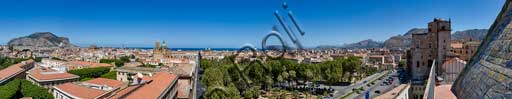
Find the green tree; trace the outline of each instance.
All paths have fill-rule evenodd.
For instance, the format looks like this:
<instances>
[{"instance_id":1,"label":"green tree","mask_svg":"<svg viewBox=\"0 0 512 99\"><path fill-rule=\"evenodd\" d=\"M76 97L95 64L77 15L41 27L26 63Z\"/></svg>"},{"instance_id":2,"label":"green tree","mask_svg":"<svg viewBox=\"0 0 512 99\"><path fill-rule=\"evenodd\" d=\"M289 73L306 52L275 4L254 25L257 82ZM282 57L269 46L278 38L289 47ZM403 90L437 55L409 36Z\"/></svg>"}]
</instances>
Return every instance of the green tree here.
<instances>
[{"instance_id":1,"label":"green tree","mask_svg":"<svg viewBox=\"0 0 512 99\"><path fill-rule=\"evenodd\" d=\"M52 94L48 93L47 89L43 88L33 84L29 81L22 79L15 79L2 86L0 86L0 99L16 99L24 97L31 97L34 99L52 99L54 98Z\"/></svg>"},{"instance_id":2,"label":"green tree","mask_svg":"<svg viewBox=\"0 0 512 99\"><path fill-rule=\"evenodd\" d=\"M34 58L31 57L31 59L32 59L36 62L41 62L42 61L42 57L38 57Z\"/></svg>"},{"instance_id":3,"label":"green tree","mask_svg":"<svg viewBox=\"0 0 512 99\"><path fill-rule=\"evenodd\" d=\"M110 68L108 67L97 67L95 68L88 68L72 70L68 71L68 73L69 73L80 76L81 81L82 80L86 78L97 78L102 76L102 75L107 73L110 72Z\"/></svg>"},{"instance_id":4,"label":"green tree","mask_svg":"<svg viewBox=\"0 0 512 99\"><path fill-rule=\"evenodd\" d=\"M240 94L240 93L237 89L233 83L232 83L225 87L224 86L208 87L206 93L205 91L205 95L203 97L206 99L241 99Z\"/></svg>"},{"instance_id":5,"label":"green tree","mask_svg":"<svg viewBox=\"0 0 512 99\"><path fill-rule=\"evenodd\" d=\"M105 63L109 64L113 63L117 66L115 67L118 67L124 66L124 63L130 62L130 57L128 56L123 56L121 57L117 58L119 59L100 59L100 63Z\"/></svg>"},{"instance_id":6,"label":"green tree","mask_svg":"<svg viewBox=\"0 0 512 99\"><path fill-rule=\"evenodd\" d=\"M21 98L20 96L16 96L16 92L20 89L20 81L19 79L15 79L15 80L9 82L2 86L0 86L0 99L8 99L17 98Z\"/></svg>"},{"instance_id":7,"label":"green tree","mask_svg":"<svg viewBox=\"0 0 512 99\"><path fill-rule=\"evenodd\" d=\"M399 68L405 68L406 66L406 61L405 60L401 60L399 63Z\"/></svg>"},{"instance_id":8,"label":"green tree","mask_svg":"<svg viewBox=\"0 0 512 99\"><path fill-rule=\"evenodd\" d=\"M254 86L252 87L243 93L244 98L249 99L257 99L259 95L260 87L258 86Z\"/></svg>"},{"instance_id":9,"label":"green tree","mask_svg":"<svg viewBox=\"0 0 512 99\"><path fill-rule=\"evenodd\" d=\"M304 72L305 75L304 80L306 82L311 81L314 75L312 71L310 69L306 69Z\"/></svg>"},{"instance_id":10,"label":"green tree","mask_svg":"<svg viewBox=\"0 0 512 99\"><path fill-rule=\"evenodd\" d=\"M277 83L278 82L280 87L283 86L281 85L284 80L283 76L282 75L278 75L277 79Z\"/></svg>"},{"instance_id":11,"label":"green tree","mask_svg":"<svg viewBox=\"0 0 512 99\"><path fill-rule=\"evenodd\" d=\"M116 80L117 78L116 72L115 71L111 71L107 73L100 76L102 78L104 78Z\"/></svg>"},{"instance_id":12,"label":"green tree","mask_svg":"<svg viewBox=\"0 0 512 99\"><path fill-rule=\"evenodd\" d=\"M265 76L266 80L265 78L265 84L264 85L266 86L262 86L267 90L271 89L271 88L274 83L274 81L271 76L272 75L267 75Z\"/></svg>"},{"instance_id":13,"label":"green tree","mask_svg":"<svg viewBox=\"0 0 512 99\"><path fill-rule=\"evenodd\" d=\"M64 60L56 57L52 57L49 59L56 60Z\"/></svg>"},{"instance_id":14,"label":"green tree","mask_svg":"<svg viewBox=\"0 0 512 99\"><path fill-rule=\"evenodd\" d=\"M202 69L206 69L210 68L213 64L215 62L210 61L212 60L205 59L201 59L200 62L200 66Z\"/></svg>"},{"instance_id":15,"label":"green tree","mask_svg":"<svg viewBox=\"0 0 512 99\"><path fill-rule=\"evenodd\" d=\"M28 60L29 59L19 58L12 58L4 57L0 57L0 70L8 67L14 64L20 63L20 62Z\"/></svg>"},{"instance_id":16,"label":"green tree","mask_svg":"<svg viewBox=\"0 0 512 99\"><path fill-rule=\"evenodd\" d=\"M286 72L284 72L281 74L282 78L286 81L289 81L289 76L288 72L284 71ZM287 83L288 85L289 87L289 83Z\"/></svg>"},{"instance_id":17,"label":"green tree","mask_svg":"<svg viewBox=\"0 0 512 99\"><path fill-rule=\"evenodd\" d=\"M339 62L335 61L329 61L323 64L325 69L325 72L323 78L328 82L331 87L332 85L333 84L337 82L340 82L342 79L343 73L343 69L344 69L342 65Z\"/></svg>"},{"instance_id":18,"label":"green tree","mask_svg":"<svg viewBox=\"0 0 512 99\"><path fill-rule=\"evenodd\" d=\"M40 87L36 85L32 84L32 82L25 80L21 80L21 91L24 97L32 97L34 99L52 99L54 98L53 95L48 92L47 89Z\"/></svg>"},{"instance_id":19,"label":"green tree","mask_svg":"<svg viewBox=\"0 0 512 99\"><path fill-rule=\"evenodd\" d=\"M288 82L291 83L293 81L297 82L296 81L296 78L297 76L295 71L294 70L290 70L289 73L289 79L292 80ZM291 84L290 83L290 85L291 85Z\"/></svg>"},{"instance_id":20,"label":"green tree","mask_svg":"<svg viewBox=\"0 0 512 99\"><path fill-rule=\"evenodd\" d=\"M225 79L226 77L224 75L225 71L224 73L223 70L216 68L209 68L207 69L206 69L201 80L203 84L205 84L207 86L224 86L225 84Z\"/></svg>"},{"instance_id":21,"label":"green tree","mask_svg":"<svg viewBox=\"0 0 512 99\"><path fill-rule=\"evenodd\" d=\"M145 64L144 63L142 67L155 68L161 64L157 65ZM162 65L163 65L163 64L162 63Z\"/></svg>"}]
</instances>

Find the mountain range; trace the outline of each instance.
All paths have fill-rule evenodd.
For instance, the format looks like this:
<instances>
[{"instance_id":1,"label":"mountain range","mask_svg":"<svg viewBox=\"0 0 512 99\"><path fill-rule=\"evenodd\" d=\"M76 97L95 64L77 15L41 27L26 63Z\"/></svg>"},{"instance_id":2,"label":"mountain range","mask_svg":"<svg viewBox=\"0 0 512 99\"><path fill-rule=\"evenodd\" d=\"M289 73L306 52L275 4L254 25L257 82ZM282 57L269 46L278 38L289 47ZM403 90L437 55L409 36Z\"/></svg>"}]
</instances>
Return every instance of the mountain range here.
<instances>
[{"instance_id":1,"label":"mountain range","mask_svg":"<svg viewBox=\"0 0 512 99\"><path fill-rule=\"evenodd\" d=\"M360 41L355 43L345 44L341 46L337 46L323 45L316 47L319 48L347 48L351 49L358 48L388 48L393 49L402 48L409 48L411 44L412 38L412 34L419 33L426 33L429 31L425 28L414 28L402 35L393 36L386 40L382 42L383 41L375 41L371 39L368 39ZM452 39L455 40L477 40L481 41L484 37L488 30L489 29L468 29L470 30L457 31L451 34Z\"/></svg>"},{"instance_id":2,"label":"mountain range","mask_svg":"<svg viewBox=\"0 0 512 99\"><path fill-rule=\"evenodd\" d=\"M27 36L11 39L7 44L10 46L27 46L46 47L60 47L58 46L67 47L73 47L76 45L71 44L68 38L66 37L59 37L50 32L36 32L32 34Z\"/></svg>"}]
</instances>

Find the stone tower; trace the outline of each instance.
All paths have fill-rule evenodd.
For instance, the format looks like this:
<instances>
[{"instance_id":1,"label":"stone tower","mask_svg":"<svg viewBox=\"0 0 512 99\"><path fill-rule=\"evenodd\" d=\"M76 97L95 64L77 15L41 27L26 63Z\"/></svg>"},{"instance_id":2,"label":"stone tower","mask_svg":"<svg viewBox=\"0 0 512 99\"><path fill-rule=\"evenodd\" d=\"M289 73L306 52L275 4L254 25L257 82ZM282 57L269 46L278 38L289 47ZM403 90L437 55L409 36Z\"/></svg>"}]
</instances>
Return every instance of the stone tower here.
<instances>
[{"instance_id":1,"label":"stone tower","mask_svg":"<svg viewBox=\"0 0 512 99\"><path fill-rule=\"evenodd\" d=\"M445 60L447 54L450 50L451 34L451 21L449 20L447 21L442 19L436 18L433 21L428 24L428 28L429 34L432 44L428 46L432 46L433 55L436 61L436 69L438 73L439 73L441 69L437 67L443 66L442 65ZM430 61L429 61L430 63L432 62Z\"/></svg>"},{"instance_id":2,"label":"stone tower","mask_svg":"<svg viewBox=\"0 0 512 99\"><path fill-rule=\"evenodd\" d=\"M167 52L167 45L165 41L163 41L161 49L160 49L163 54L166 54Z\"/></svg>"},{"instance_id":3,"label":"stone tower","mask_svg":"<svg viewBox=\"0 0 512 99\"><path fill-rule=\"evenodd\" d=\"M160 51L160 42L157 40L155 43L155 48L153 50L154 53L159 53Z\"/></svg>"},{"instance_id":4,"label":"stone tower","mask_svg":"<svg viewBox=\"0 0 512 99\"><path fill-rule=\"evenodd\" d=\"M436 17L433 21L428 23L428 33L416 33L412 34L412 37L410 53L410 60L408 60L411 65L411 81L412 97L415 98L423 97L425 87L425 83L427 80L432 66L436 66L436 68L440 67L444 61L448 52L450 51L451 33L451 22Z\"/></svg>"}]
</instances>

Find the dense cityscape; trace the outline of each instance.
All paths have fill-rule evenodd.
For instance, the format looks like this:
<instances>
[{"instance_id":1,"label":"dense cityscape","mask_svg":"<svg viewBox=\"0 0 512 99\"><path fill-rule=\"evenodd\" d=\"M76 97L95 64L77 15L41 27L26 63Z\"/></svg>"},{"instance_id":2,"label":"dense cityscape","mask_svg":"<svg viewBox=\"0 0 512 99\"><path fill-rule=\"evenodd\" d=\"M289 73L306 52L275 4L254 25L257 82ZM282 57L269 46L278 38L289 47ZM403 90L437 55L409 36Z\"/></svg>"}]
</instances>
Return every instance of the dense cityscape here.
<instances>
[{"instance_id":1,"label":"dense cityscape","mask_svg":"<svg viewBox=\"0 0 512 99\"><path fill-rule=\"evenodd\" d=\"M512 51L510 24L512 5L511 0L506 0L503 7L488 29L473 29L458 31L453 30L454 24L451 18L433 18L429 21L425 21L423 27L414 28L401 35L393 36L382 42L370 39L340 46L314 45L318 47L305 47L298 36L306 38L310 33L302 29L309 29L298 23L300 16L296 16L286 2L282 2L279 12L275 11L274 15L279 25L274 25L270 33L263 37L261 47L256 47L251 44L245 44L238 48L217 48L213 47L195 48L181 48L169 46L175 42L148 38L152 40L148 47L113 46L103 46L92 44L85 46L72 44L73 39L51 32L34 32L28 35L22 35L9 39L5 45L0 45L0 99L458 99L512 99ZM271 44L266 40L277 38L278 44Z\"/></svg>"}]
</instances>

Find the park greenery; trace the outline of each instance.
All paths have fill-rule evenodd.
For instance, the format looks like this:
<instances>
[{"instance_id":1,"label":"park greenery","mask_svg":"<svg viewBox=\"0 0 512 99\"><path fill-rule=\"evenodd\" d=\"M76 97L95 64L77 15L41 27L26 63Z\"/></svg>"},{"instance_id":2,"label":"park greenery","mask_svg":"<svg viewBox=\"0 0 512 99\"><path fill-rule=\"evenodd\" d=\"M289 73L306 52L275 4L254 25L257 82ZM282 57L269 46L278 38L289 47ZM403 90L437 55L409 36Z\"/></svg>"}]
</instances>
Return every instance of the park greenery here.
<instances>
[{"instance_id":1,"label":"park greenery","mask_svg":"<svg viewBox=\"0 0 512 99\"><path fill-rule=\"evenodd\" d=\"M36 85L32 84L32 82L22 79L15 79L11 81L2 86L0 86L0 99L17 99L25 97L32 97L32 99L51 99L55 98L47 91L47 89L40 87Z\"/></svg>"},{"instance_id":2,"label":"park greenery","mask_svg":"<svg viewBox=\"0 0 512 99\"><path fill-rule=\"evenodd\" d=\"M56 60L64 61L64 60L56 57L52 57L49 59Z\"/></svg>"},{"instance_id":3,"label":"park greenery","mask_svg":"<svg viewBox=\"0 0 512 99\"><path fill-rule=\"evenodd\" d=\"M115 71L111 71L109 72L104 74L99 77L104 78L116 80L116 76L117 78L116 73Z\"/></svg>"},{"instance_id":4,"label":"park greenery","mask_svg":"<svg viewBox=\"0 0 512 99\"><path fill-rule=\"evenodd\" d=\"M404 60L400 60L402 61L399 61L398 67L401 68L407 68L405 67L406 65L406 61Z\"/></svg>"},{"instance_id":5,"label":"park greenery","mask_svg":"<svg viewBox=\"0 0 512 99\"><path fill-rule=\"evenodd\" d=\"M43 58L41 57L34 57L36 58L31 58L36 62L41 62Z\"/></svg>"},{"instance_id":6,"label":"park greenery","mask_svg":"<svg viewBox=\"0 0 512 99\"><path fill-rule=\"evenodd\" d=\"M285 93L289 92L293 94L293 96L297 96L298 91L308 94L321 95L325 94L325 92L318 93L311 90L304 82L313 82L313 84L337 85L341 83L351 83L377 72L377 68L369 66L363 66L359 57L340 58L318 64L302 63L298 63L292 60L283 59L271 60L273 59L251 61L247 60L242 60L237 64L233 64L234 56L230 56L220 60L211 60L201 59L201 67L204 71L201 81L207 88L204 98L210 99L231 98L256 98L260 95L260 90L271 91Z\"/></svg>"},{"instance_id":7,"label":"park greenery","mask_svg":"<svg viewBox=\"0 0 512 99\"><path fill-rule=\"evenodd\" d=\"M95 78L101 77L105 74L109 73L110 72L110 68L108 67L98 67L94 68L88 68L72 70L68 71L69 73L80 76L80 81L84 81L89 80ZM109 74L110 76L111 78L111 74ZM115 75L115 72L114 73Z\"/></svg>"},{"instance_id":8,"label":"park greenery","mask_svg":"<svg viewBox=\"0 0 512 99\"><path fill-rule=\"evenodd\" d=\"M114 63L116 67L120 67L125 65L123 64L131 61L130 60L131 57L125 56L121 56L123 57L119 57L118 59L100 59L100 63L105 63L109 64Z\"/></svg>"},{"instance_id":9,"label":"park greenery","mask_svg":"<svg viewBox=\"0 0 512 99\"><path fill-rule=\"evenodd\" d=\"M154 65L148 64L144 64L140 67L142 67L155 68L159 66L163 66L163 64L161 62L159 65Z\"/></svg>"},{"instance_id":10,"label":"park greenery","mask_svg":"<svg viewBox=\"0 0 512 99\"><path fill-rule=\"evenodd\" d=\"M19 62L27 60L29 59L19 58L12 58L4 57L0 57L0 70L1 70L10 66L14 64L21 63Z\"/></svg>"}]
</instances>

